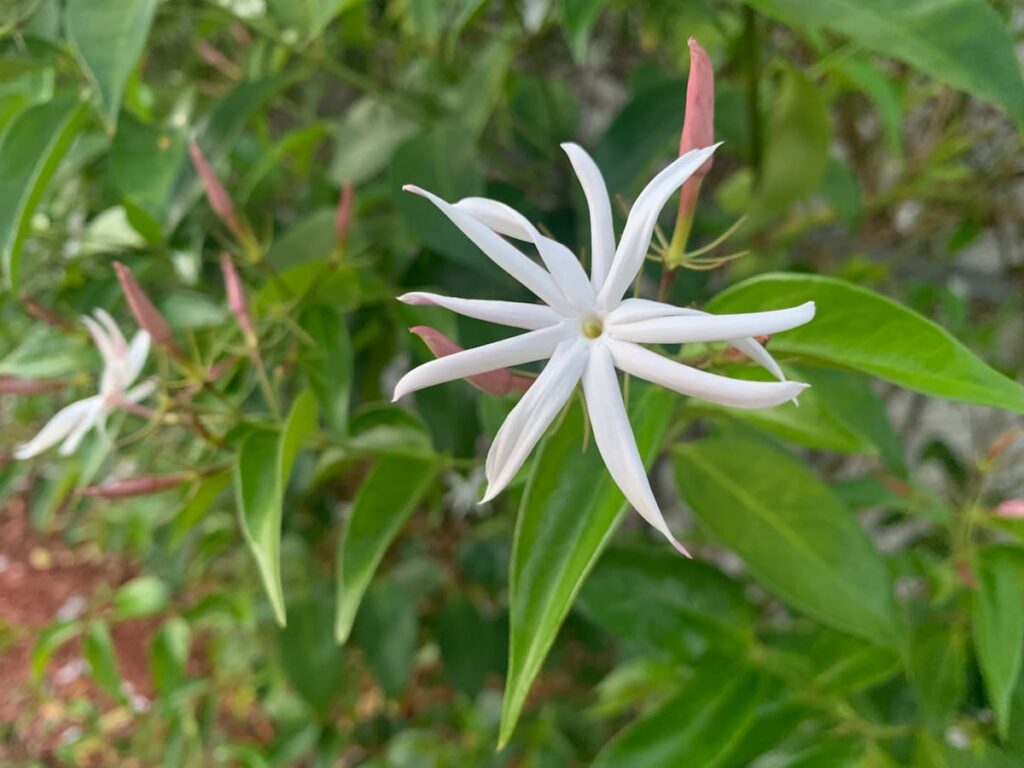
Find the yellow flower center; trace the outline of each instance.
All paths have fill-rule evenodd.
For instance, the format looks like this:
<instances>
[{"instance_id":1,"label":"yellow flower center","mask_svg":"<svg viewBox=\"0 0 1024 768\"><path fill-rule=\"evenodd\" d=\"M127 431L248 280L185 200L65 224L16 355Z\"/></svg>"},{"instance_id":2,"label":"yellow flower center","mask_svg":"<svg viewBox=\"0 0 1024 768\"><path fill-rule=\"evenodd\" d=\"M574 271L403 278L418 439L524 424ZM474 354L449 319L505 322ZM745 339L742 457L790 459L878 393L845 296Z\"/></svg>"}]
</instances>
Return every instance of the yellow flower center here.
<instances>
[{"instance_id":1,"label":"yellow flower center","mask_svg":"<svg viewBox=\"0 0 1024 768\"><path fill-rule=\"evenodd\" d=\"M590 339L595 339L601 336L603 332L603 327L602 320L598 317L592 316L584 319L582 326L583 334Z\"/></svg>"}]
</instances>

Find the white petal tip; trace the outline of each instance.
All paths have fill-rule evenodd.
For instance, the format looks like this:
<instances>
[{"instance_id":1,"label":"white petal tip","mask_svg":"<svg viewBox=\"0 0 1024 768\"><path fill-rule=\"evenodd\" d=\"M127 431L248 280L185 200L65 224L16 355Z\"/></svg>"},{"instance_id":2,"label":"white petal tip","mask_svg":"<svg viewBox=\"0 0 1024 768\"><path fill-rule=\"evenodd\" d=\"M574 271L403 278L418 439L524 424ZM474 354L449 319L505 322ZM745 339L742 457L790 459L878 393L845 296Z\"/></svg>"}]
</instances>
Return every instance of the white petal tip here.
<instances>
[{"instance_id":1,"label":"white petal tip","mask_svg":"<svg viewBox=\"0 0 1024 768\"><path fill-rule=\"evenodd\" d=\"M498 494L500 492L492 487L488 487L483 496L477 503L481 505L488 503L494 499Z\"/></svg>"},{"instance_id":2,"label":"white petal tip","mask_svg":"<svg viewBox=\"0 0 1024 768\"><path fill-rule=\"evenodd\" d=\"M693 557L684 546L680 543L673 537L669 537L669 541L679 554L689 559Z\"/></svg>"},{"instance_id":3,"label":"white petal tip","mask_svg":"<svg viewBox=\"0 0 1024 768\"><path fill-rule=\"evenodd\" d=\"M397 297L397 300L408 305L433 305L432 301L421 293L415 292L410 292Z\"/></svg>"},{"instance_id":4,"label":"white petal tip","mask_svg":"<svg viewBox=\"0 0 1024 768\"><path fill-rule=\"evenodd\" d=\"M418 195L422 196L426 196L426 192L421 188L415 185L411 184L403 185L402 190L408 192Z\"/></svg>"}]
</instances>

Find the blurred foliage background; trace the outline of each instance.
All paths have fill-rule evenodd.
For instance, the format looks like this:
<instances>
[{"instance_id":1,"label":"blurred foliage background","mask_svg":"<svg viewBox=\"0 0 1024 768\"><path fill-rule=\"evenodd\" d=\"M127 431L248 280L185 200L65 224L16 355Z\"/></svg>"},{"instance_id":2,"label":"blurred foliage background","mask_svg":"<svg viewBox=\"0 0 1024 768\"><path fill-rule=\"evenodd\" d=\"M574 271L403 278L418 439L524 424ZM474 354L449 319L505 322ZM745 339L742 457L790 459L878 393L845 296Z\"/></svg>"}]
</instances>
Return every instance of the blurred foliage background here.
<instances>
[{"instance_id":1,"label":"blurred foliage background","mask_svg":"<svg viewBox=\"0 0 1024 768\"><path fill-rule=\"evenodd\" d=\"M0 704L0 754L4 765L247 766L723 766L1024 766L1024 501L1021 379L1024 374L1024 84L1021 79L1024 5L980 0L654 0L9 0L0 7L0 383ZM512 204L580 253L589 241L585 203L558 144L577 140L593 153L613 194L628 202L674 155L683 118L690 35L710 52L717 72L716 133L725 143L705 184L690 246L709 244L746 213L748 220L716 253L748 252L714 271L687 271L673 284L673 303L744 312L817 298L820 318L768 345L795 377L813 383L800 407L737 413L632 385L633 417L665 509L697 559L686 562L625 512L572 406L523 478L493 503L479 507L484 450L514 399L482 395L461 382L419 392L411 403L389 404L400 373L431 356L406 327L426 322L469 346L499 338L492 327L392 299L410 288L485 298L526 298L436 211L400 188L414 182L449 199L484 194ZM16 461L9 454L63 404L94 388L98 361L76 317L102 306L135 330L112 263L127 264L170 326L178 354L157 345L148 369L161 382L150 413L117 413L72 456ZM219 262L225 251L242 275L256 329L249 340L230 314ZM239 212L231 224L211 210L188 148L192 140L213 167ZM113 500L102 488L156 475L178 478L161 492ZM741 376L756 373L715 348L691 351L703 366ZM49 392L18 396L13 381L43 381ZM660 265L651 261L641 290L653 294ZM349 212L338 204L347 183L355 189Z\"/></svg>"}]
</instances>

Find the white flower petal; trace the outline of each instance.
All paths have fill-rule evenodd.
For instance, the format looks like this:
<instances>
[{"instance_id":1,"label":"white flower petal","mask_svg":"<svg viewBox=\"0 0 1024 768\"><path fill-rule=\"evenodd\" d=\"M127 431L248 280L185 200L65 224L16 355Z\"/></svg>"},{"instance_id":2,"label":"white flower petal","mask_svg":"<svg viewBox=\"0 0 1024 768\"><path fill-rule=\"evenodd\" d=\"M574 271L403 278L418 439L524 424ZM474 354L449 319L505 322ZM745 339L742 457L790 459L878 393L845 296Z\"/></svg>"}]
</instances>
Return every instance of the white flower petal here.
<instances>
[{"instance_id":1,"label":"white flower petal","mask_svg":"<svg viewBox=\"0 0 1024 768\"><path fill-rule=\"evenodd\" d=\"M413 185L405 185L403 189L426 198L436 206L475 244L495 263L550 306L558 311L567 312L569 307L552 277L540 266L481 222L435 195Z\"/></svg>"},{"instance_id":2,"label":"white flower petal","mask_svg":"<svg viewBox=\"0 0 1024 768\"><path fill-rule=\"evenodd\" d=\"M66 456L73 454L78 448L86 434L99 423L103 415L104 401L102 397L96 396L82 402L90 402L90 406L82 415L74 428L60 447L59 454Z\"/></svg>"},{"instance_id":3,"label":"white flower petal","mask_svg":"<svg viewBox=\"0 0 1024 768\"><path fill-rule=\"evenodd\" d=\"M564 324L528 332L520 335L432 360L408 372L396 385L393 401L410 393L434 385L487 372L497 369L532 362L550 357L559 343L570 335L570 331Z\"/></svg>"},{"instance_id":4,"label":"white flower petal","mask_svg":"<svg viewBox=\"0 0 1024 768\"><path fill-rule=\"evenodd\" d=\"M644 189L634 203L621 236L607 280L603 284L598 297L598 304L606 309L616 305L635 278L647 254L658 216L671 195L711 156L719 144L707 148L692 150L681 156L655 177Z\"/></svg>"},{"instance_id":5,"label":"white flower petal","mask_svg":"<svg viewBox=\"0 0 1024 768\"><path fill-rule=\"evenodd\" d=\"M456 208L469 214L499 234L533 242L545 265L566 299L575 309L580 310L593 305L595 293L580 262L566 246L541 234L527 218L508 205L488 198L470 197L461 200L455 204Z\"/></svg>"},{"instance_id":6,"label":"white flower petal","mask_svg":"<svg viewBox=\"0 0 1024 768\"><path fill-rule=\"evenodd\" d=\"M617 367L627 373L688 396L738 408L760 408L778 405L797 396L808 385L796 382L763 382L739 380L708 373L674 361L632 343L608 339L607 344Z\"/></svg>"},{"instance_id":7,"label":"white flower petal","mask_svg":"<svg viewBox=\"0 0 1024 768\"><path fill-rule=\"evenodd\" d=\"M128 347L126 339L118 326L106 310L100 308L94 309L94 314L106 329L113 346L115 353L120 356L126 352Z\"/></svg>"},{"instance_id":8,"label":"white flower petal","mask_svg":"<svg viewBox=\"0 0 1024 768\"><path fill-rule=\"evenodd\" d=\"M610 474L627 499L645 520L664 536L683 554L689 556L670 531L654 496L630 426L609 351L602 343L593 343L591 347L588 363L583 375L583 387L595 441Z\"/></svg>"},{"instance_id":9,"label":"white flower petal","mask_svg":"<svg viewBox=\"0 0 1024 768\"><path fill-rule=\"evenodd\" d=\"M574 338L562 341L543 370L502 424L489 451L485 467L488 487L482 503L487 502L503 490L514 477L572 393L583 372L588 356L588 345L584 340Z\"/></svg>"},{"instance_id":10,"label":"white flower petal","mask_svg":"<svg viewBox=\"0 0 1024 768\"><path fill-rule=\"evenodd\" d=\"M110 338L105 330L92 318L88 316L82 316L81 319L91 336L101 356L105 367L112 367L117 365L119 357L115 350L114 343Z\"/></svg>"},{"instance_id":11,"label":"white flower petal","mask_svg":"<svg viewBox=\"0 0 1024 768\"><path fill-rule=\"evenodd\" d=\"M130 403L138 403L151 395L157 388L157 379L148 379L126 391L123 395L124 400Z\"/></svg>"},{"instance_id":12,"label":"white flower petal","mask_svg":"<svg viewBox=\"0 0 1024 768\"><path fill-rule=\"evenodd\" d=\"M98 395L81 400L76 401L59 410L39 432L36 436L29 441L17 447L14 454L17 459L27 459L42 453L63 440L74 430L79 423L89 415L96 402L102 400Z\"/></svg>"},{"instance_id":13,"label":"white flower petal","mask_svg":"<svg viewBox=\"0 0 1024 768\"><path fill-rule=\"evenodd\" d=\"M577 144L567 143L561 145L568 156L582 187L589 209L591 236L591 282L595 291L599 291L605 282L615 251L615 238L611 205L605 182L599 168L587 152Z\"/></svg>"},{"instance_id":14,"label":"white flower petal","mask_svg":"<svg viewBox=\"0 0 1024 768\"><path fill-rule=\"evenodd\" d=\"M409 292L397 298L404 303L411 305L435 305L448 309L464 316L512 327L533 330L543 328L560 322L563 318L548 306L518 302L467 299L443 296L438 294L426 292Z\"/></svg>"},{"instance_id":15,"label":"white flower petal","mask_svg":"<svg viewBox=\"0 0 1024 768\"><path fill-rule=\"evenodd\" d=\"M676 313L674 307L663 305L666 311L662 316L627 322L617 321L614 310L607 319L605 327L614 338L626 341L649 344L673 344L680 343L726 341L731 339L778 333L805 324L813 318L815 309L813 301L799 306L780 310L735 314L717 315L706 313L698 315Z\"/></svg>"},{"instance_id":16,"label":"white flower petal","mask_svg":"<svg viewBox=\"0 0 1024 768\"><path fill-rule=\"evenodd\" d=\"M136 380L144 367L147 359L151 344L151 338L148 332L141 330L133 337L128 350L126 368L126 379L123 385L126 387Z\"/></svg>"}]
</instances>

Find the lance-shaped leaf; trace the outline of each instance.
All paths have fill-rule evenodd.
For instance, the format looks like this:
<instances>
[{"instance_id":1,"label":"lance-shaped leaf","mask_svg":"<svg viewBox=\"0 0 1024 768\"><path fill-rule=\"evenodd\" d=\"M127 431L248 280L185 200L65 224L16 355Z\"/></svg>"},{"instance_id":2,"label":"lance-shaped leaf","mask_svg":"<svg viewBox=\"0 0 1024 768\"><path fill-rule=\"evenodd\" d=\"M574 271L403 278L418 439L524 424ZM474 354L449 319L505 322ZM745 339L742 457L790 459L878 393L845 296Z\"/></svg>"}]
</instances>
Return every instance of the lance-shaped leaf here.
<instances>
[{"instance_id":1,"label":"lance-shaped leaf","mask_svg":"<svg viewBox=\"0 0 1024 768\"><path fill-rule=\"evenodd\" d=\"M65 13L65 25L68 37L83 69L98 90L106 123L113 131L127 81L145 47L157 5L157 0L69 0Z\"/></svg>"},{"instance_id":2,"label":"lance-shaped leaf","mask_svg":"<svg viewBox=\"0 0 1024 768\"><path fill-rule=\"evenodd\" d=\"M675 464L678 488L696 515L717 538L741 557L760 582L788 603L835 628L881 644L898 645L901 638L888 570L865 532L841 502L800 461L765 441L737 437L712 437L679 447Z\"/></svg>"},{"instance_id":3,"label":"lance-shaped leaf","mask_svg":"<svg viewBox=\"0 0 1024 768\"><path fill-rule=\"evenodd\" d=\"M339 541L337 567L337 587L335 625L335 637L340 644L348 639L360 603L372 576L388 547L429 487L437 471L437 464L431 460L396 456L382 458L363 483L355 499L349 520Z\"/></svg>"},{"instance_id":4,"label":"lance-shaped leaf","mask_svg":"<svg viewBox=\"0 0 1024 768\"><path fill-rule=\"evenodd\" d=\"M278 623L284 627L286 620L280 561L282 510L285 491L298 450L302 442L316 428L316 399L308 389L297 397L280 432L272 431L254 431L241 442L235 465L235 485L236 497L243 533L256 561L266 591Z\"/></svg>"},{"instance_id":5,"label":"lance-shaped leaf","mask_svg":"<svg viewBox=\"0 0 1024 768\"><path fill-rule=\"evenodd\" d=\"M767 274L743 282L717 295L707 306L708 311L719 313L744 312L782 308L810 300L816 301L817 313L813 322L773 338L770 345L773 353L800 355L860 371L927 394L1024 413L1024 387L991 368L944 329L922 316L888 298L842 280L817 275Z\"/></svg>"},{"instance_id":6,"label":"lance-shaped leaf","mask_svg":"<svg viewBox=\"0 0 1024 768\"><path fill-rule=\"evenodd\" d=\"M519 512L510 567L510 639L509 662L499 741L503 746L511 736L530 687L538 673L562 623L586 577L628 507L608 473L593 443L582 452L584 424L579 403L572 403L561 426L548 437L536 457ZM638 447L648 465L653 459L665 434L677 395L652 387L634 400L632 421Z\"/></svg>"},{"instance_id":7,"label":"lance-shaped leaf","mask_svg":"<svg viewBox=\"0 0 1024 768\"><path fill-rule=\"evenodd\" d=\"M8 126L0 143L0 259L7 284L12 287L17 286L20 258L24 240L28 233L32 216L53 175L75 136L86 110L75 94L63 94L46 103L30 107L17 116Z\"/></svg>"}]
</instances>

